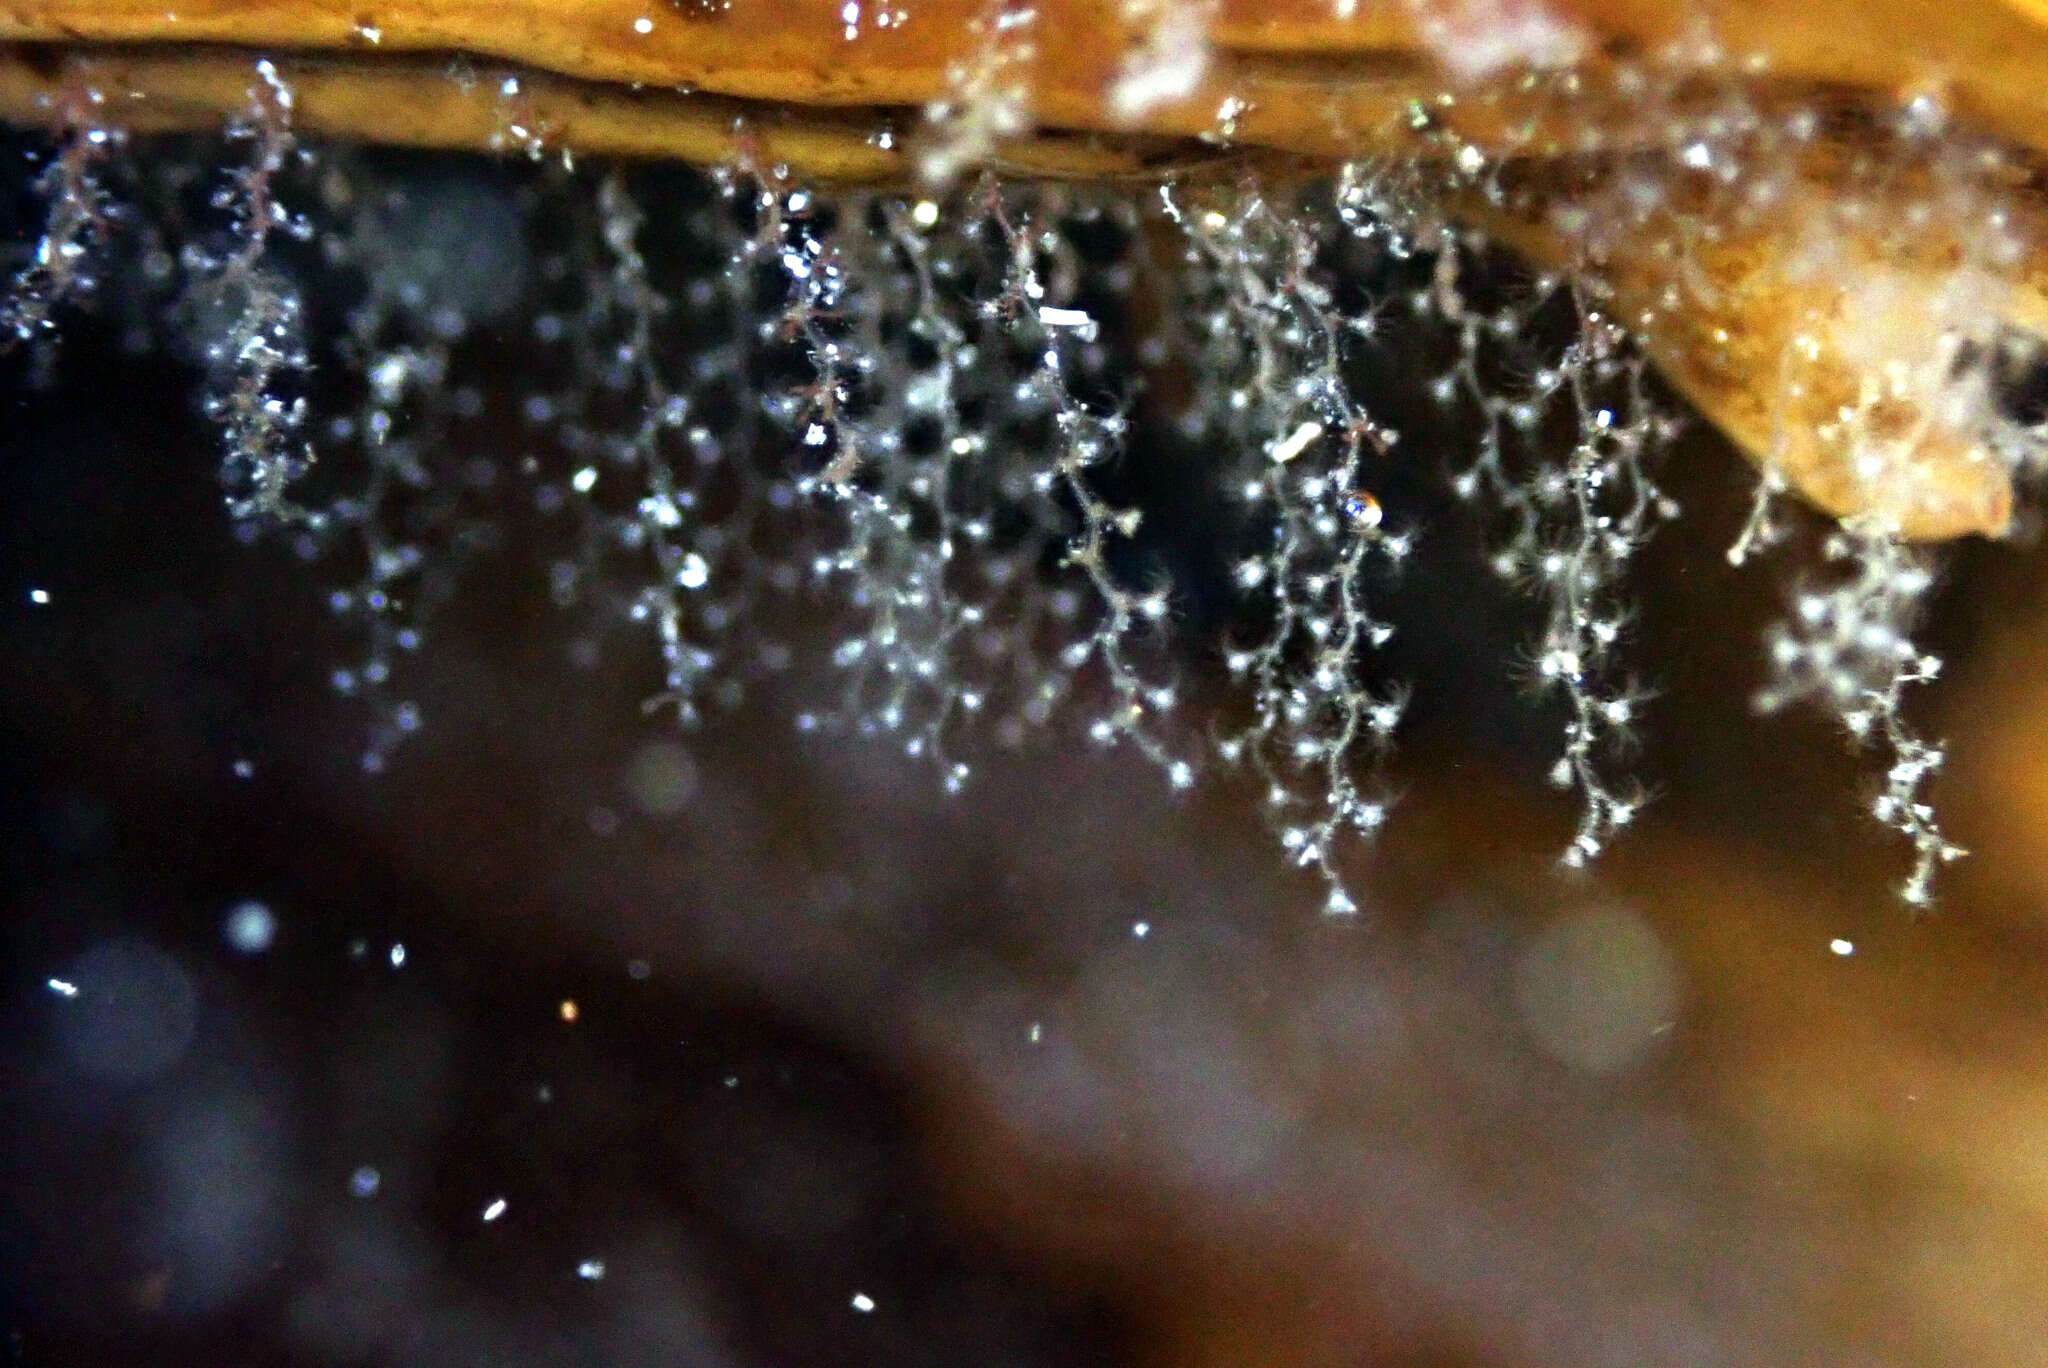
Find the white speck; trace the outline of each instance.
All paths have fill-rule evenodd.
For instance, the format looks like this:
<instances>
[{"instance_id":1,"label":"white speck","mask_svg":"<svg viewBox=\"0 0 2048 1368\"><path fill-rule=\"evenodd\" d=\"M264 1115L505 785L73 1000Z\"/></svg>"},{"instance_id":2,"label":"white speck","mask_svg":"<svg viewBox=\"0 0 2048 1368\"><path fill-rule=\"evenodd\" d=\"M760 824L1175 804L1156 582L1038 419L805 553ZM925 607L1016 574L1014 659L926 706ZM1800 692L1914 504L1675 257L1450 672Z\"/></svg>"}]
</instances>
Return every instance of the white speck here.
<instances>
[{"instance_id":1,"label":"white speck","mask_svg":"<svg viewBox=\"0 0 2048 1368\"><path fill-rule=\"evenodd\" d=\"M1831 940L1829 946L1830 950L1836 955L1845 957L1853 954L1855 948L1852 942L1846 939L1837 937Z\"/></svg>"},{"instance_id":2,"label":"white speck","mask_svg":"<svg viewBox=\"0 0 2048 1368\"><path fill-rule=\"evenodd\" d=\"M577 1264L576 1273L579 1278L586 1281L599 1281L605 1276L606 1268L605 1263L598 1259L587 1259Z\"/></svg>"},{"instance_id":3,"label":"white speck","mask_svg":"<svg viewBox=\"0 0 2048 1368\"><path fill-rule=\"evenodd\" d=\"M269 949L275 939L276 919L271 909L261 901L250 899L236 904L228 912L223 923L223 935L230 947L245 955L259 954Z\"/></svg>"},{"instance_id":4,"label":"white speck","mask_svg":"<svg viewBox=\"0 0 2048 1368\"><path fill-rule=\"evenodd\" d=\"M856 1292L851 1299L851 1305L853 1309L863 1314L871 1313L876 1309L876 1302L866 1294L861 1292Z\"/></svg>"},{"instance_id":5,"label":"white speck","mask_svg":"<svg viewBox=\"0 0 2048 1368\"><path fill-rule=\"evenodd\" d=\"M1031 1043L1036 1044L1042 1040L1042 1023L1032 1022L1028 1030L1028 1038Z\"/></svg>"},{"instance_id":6,"label":"white speck","mask_svg":"<svg viewBox=\"0 0 2048 1368\"><path fill-rule=\"evenodd\" d=\"M1432 4L1421 8L1420 34L1425 45L1461 84L1477 82L1508 68L1557 69L1579 61L1589 45L1586 34L1548 13L1549 5L1501 0L1461 0L1454 4Z\"/></svg>"},{"instance_id":7,"label":"white speck","mask_svg":"<svg viewBox=\"0 0 2048 1368\"><path fill-rule=\"evenodd\" d=\"M375 1167L366 1165L357 1168L351 1175L349 1185L352 1195L360 1199L366 1199L376 1195L381 1185L381 1175Z\"/></svg>"},{"instance_id":8,"label":"white speck","mask_svg":"<svg viewBox=\"0 0 2048 1368\"><path fill-rule=\"evenodd\" d=\"M1302 423L1289 435L1274 445L1271 451L1271 460L1277 464L1285 464L1297 458L1316 440L1324 434L1325 426L1318 421L1310 420Z\"/></svg>"},{"instance_id":9,"label":"white speck","mask_svg":"<svg viewBox=\"0 0 2048 1368\"><path fill-rule=\"evenodd\" d=\"M1211 52L1207 34L1208 16L1214 5L1171 4L1158 8L1150 30L1127 56L1122 69L1109 91L1110 108L1120 122L1132 123L1154 108L1194 95L1210 68Z\"/></svg>"},{"instance_id":10,"label":"white speck","mask_svg":"<svg viewBox=\"0 0 2048 1368\"><path fill-rule=\"evenodd\" d=\"M650 34L654 27L652 19L646 16L641 16L634 21L633 27L636 33L643 35Z\"/></svg>"},{"instance_id":11,"label":"white speck","mask_svg":"<svg viewBox=\"0 0 2048 1368\"><path fill-rule=\"evenodd\" d=\"M677 575L678 582L683 588L693 590L702 588L709 582L710 566L703 556L693 551L686 554Z\"/></svg>"},{"instance_id":12,"label":"white speck","mask_svg":"<svg viewBox=\"0 0 2048 1368\"><path fill-rule=\"evenodd\" d=\"M586 466L576 471L571 480L572 487L579 493L589 493L596 485L598 478L598 471L593 467Z\"/></svg>"},{"instance_id":13,"label":"white speck","mask_svg":"<svg viewBox=\"0 0 2048 1368\"><path fill-rule=\"evenodd\" d=\"M930 228L937 224L940 215L940 207L936 202L929 200L920 200L912 209L912 220L919 228Z\"/></svg>"},{"instance_id":14,"label":"white speck","mask_svg":"<svg viewBox=\"0 0 2048 1368\"><path fill-rule=\"evenodd\" d=\"M1043 325L1049 328L1072 328L1083 341L1094 341L1098 330L1095 320L1084 310L1055 307L1044 307L1039 310L1039 318Z\"/></svg>"},{"instance_id":15,"label":"white speck","mask_svg":"<svg viewBox=\"0 0 2048 1368\"><path fill-rule=\"evenodd\" d=\"M1686 166L1696 169L1709 169L1713 163L1713 153L1708 144L1702 141L1697 141L1686 146L1681 153L1681 160Z\"/></svg>"},{"instance_id":16,"label":"white speck","mask_svg":"<svg viewBox=\"0 0 2048 1368\"><path fill-rule=\"evenodd\" d=\"M1134 922L1132 929L1134 937L1142 939L1148 936L1151 928L1149 922L1143 921Z\"/></svg>"},{"instance_id":17,"label":"white speck","mask_svg":"<svg viewBox=\"0 0 2048 1368\"><path fill-rule=\"evenodd\" d=\"M1476 175L1484 169L1485 161L1484 153L1475 145L1467 143L1459 151L1456 159L1459 169L1467 175Z\"/></svg>"},{"instance_id":18,"label":"white speck","mask_svg":"<svg viewBox=\"0 0 2048 1368\"><path fill-rule=\"evenodd\" d=\"M232 771L236 778L245 780L253 777L255 770L254 763L246 759L238 759L233 762Z\"/></svg>"},{"instance_id":19,"label":"white speck","mask_svg":"<svg viewBox=\"0 0 2048 1368\"><path fill-rule=\"evenodd\" d=\"M28 596L31 603L39 606L48 605L52 598L47 590L40 588L31 588Z\"/></svg>"},{"instance_id":20,"label":"white speck","mask_svg":"<svg viewBox=\"0 0 2048 1368\"><path fill-rule=\"evenodd\" d=\"M499 1197L490 1201L484 1208L482 1212L482 1220L487 1223L495 1221L501 1217L509 1207L506 1199Z\"/></svg>"},{"instance_id":21,"label":"white speck","mask_svg":"<svg viewBox=\"0 0 2048 1368\"><path fill-rule=\"evenodd\" d=\"M394 969L403 967L407 958L407 949L402 943L394 943L389 950L389 963Z\"/></svg>"},{"instance_id":22,"label":"white speck","mask_svg":"<svg viewBox=\"0 0 2048 1368\"><path fill-rule=\"evenodd\" d=\"M79 996L79 990L76 984L63 979L53 977L47 980L47 987L62 998L73 999Z\"/></svg>"}]
</instances>

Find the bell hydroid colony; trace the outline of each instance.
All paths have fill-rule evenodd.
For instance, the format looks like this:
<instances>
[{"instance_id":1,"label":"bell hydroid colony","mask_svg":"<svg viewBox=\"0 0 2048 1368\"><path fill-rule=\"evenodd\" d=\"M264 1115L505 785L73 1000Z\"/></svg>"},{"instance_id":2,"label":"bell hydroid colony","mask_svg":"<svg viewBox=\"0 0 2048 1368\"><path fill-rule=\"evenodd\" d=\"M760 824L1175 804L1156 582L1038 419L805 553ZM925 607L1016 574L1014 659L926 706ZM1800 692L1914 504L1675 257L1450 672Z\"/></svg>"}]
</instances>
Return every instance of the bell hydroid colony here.
<instances>
[{"instance_id":1,"label":"bell hydroid colony","mask_svg":"<svg viewBox=\"0 0 2048 1368\"><path fill-rule=\"evenodd\" d=\"M694 729L766 675L803 674L813 698L794 725L875 736L957 789L991 753L1046 727L1144 753L1176 789L1218 764L1248 771L1288 859L1320 875L1331 913L1354 911L1355 849L1390 818L1387 758L1409 695L1383 662L1403 567L1428 527L1387 494L1391 473L1428 460L1491 529L1484 553L1506 591L1541 605L1521 671L1564 705L1551 779L1580 798L1566 863L1597 857L1645 802L1627 766L1650 695L1628 668L1631 561L1678 506L1657 487L1657 463L1689 408L1723 430L1759 467L1755 511L1728 556L1739 564L1782 540L1796 495L1836 524L1765 641L1768 709L1814 701L1884 757L1872 813L1911 844L1903 898L1921 906L1953 857L1928 797L1944 753L1905 720L1907 697L1941 667L1912 637L1937 568L1924 543L2008 526L2015 482L2040 464L2044 432L2018 395L2036 359L2043 241L2032 162L1994 88L1958 118L1941 90L1860 92L1730 44L1757 7L1723 6L1652 44L1587 12L1516 0L1421 0L1364 14L1349 0L1287 16L1331 49L1321 85L1273 66L1323 70L1218 0L1075 2L1119 37L1077 69L1072 13L1025 4L846 6L827 23L734 6L568 7L558 23L608 25L594 50L466 41L467 10L404 6L335 35L251 32L203 15L239 52L51 46L82 31L54 4L17 19L0 102L47 136L32 158L43 227L22 244L0 322L28 374L55 363L70 312L97 309L136 342L185 354L218 439L227 523L244 539L283 538L319 577L356 645L331 678L368 716L363 765L377 770L424 720L406 682L440 605L507 535L542 538L553 598L583 615L576 649L593 653L622 626L645 644L649 715ZM1169 642L1190 614L1148 539L1176 504L1147 499L1127 471L1147 444L1216 521L1203 541L1227 563L1237 626L1206 646L1245 701L1219 726L1190 721ZM809 75L618 85L643 64L796 39L839 53ZM395 135L408 142L489 144L516 175L434 174L364 143ZM807 595L830 607L827 648L777 638L765 603ZM945 37L891 101L876 57L911 30ZM1389 373L1418 379L1429 422L1396 424L1371 399ZM117 5L88 16L111 42L166 38ZM702 172L645 168L664 136ZM474 49L392 64L383 49Z\"/></svg>"}]
</instances>

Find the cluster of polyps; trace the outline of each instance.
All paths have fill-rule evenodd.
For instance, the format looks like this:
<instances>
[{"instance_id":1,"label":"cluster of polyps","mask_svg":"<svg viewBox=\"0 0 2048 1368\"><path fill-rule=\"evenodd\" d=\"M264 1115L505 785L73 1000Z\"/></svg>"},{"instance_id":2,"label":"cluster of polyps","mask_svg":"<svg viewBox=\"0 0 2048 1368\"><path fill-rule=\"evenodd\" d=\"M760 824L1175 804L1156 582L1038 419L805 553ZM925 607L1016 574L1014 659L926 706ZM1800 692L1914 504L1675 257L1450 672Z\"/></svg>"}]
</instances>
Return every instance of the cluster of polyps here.
<instances>
[{"instance_id":1,"label":"cluster of polyps","mask_svg":"<svg viewBox=\"0 0 2048 1368\"><path fill-rule=\"evenodd\" d=\"M1406 700L1373 659L1393 630L1375 601L1406 557L1414 531L1373 490L1401 437L1366 409L1355 382L1401 310L1449 355L1434 393L1478 437L1451 488L1495 511L1501 575L1533 589L1548 610L1530 673L1569 704L1555 780L1584 799L1566 862L1589 860L1637 813L1642 796L1610 767L1636 727L1644 695L1620 671L1629 561L1670 506L1647 473L1670 428L1644 384L1646 346L1684 389L1763 456L1766 493L1794 485L1826 504L1832 478L1860 518L1847 546L1864 568L1840 609L1778 637L1775 701L1815 694L1897 753L1880 811L1920 852L1908 896L1924 901L1932 867L1952 856L1920 791L1941 757L1899 721L1900 688L1934 673L1906 638L1920 595L1891 573L1912 517L1954 514L1927 454L1947 435L1999 426L1988 361L2002 343L1971 319L1998 316L2012 253L1905 251L1846 274L1828 247L1757 266L1756 241L1811 205L1809 126L1732 109L1672 130L1676 155L1559 194L1518 192L1499 159L1455 139L1404 165L1348 168L1330 188L1249 175L1135 192L970 180L924 196L813 189L740 143L685 235L695 275L676 287L666 241L617 169L533 167L526 194L571 224L528 304L544 363L520 405L536 451L513 471L543 513L572 529L549 580L559 601L592 603L654 637L663 667L653 701L687 727L792 654L750 626L760 597L812 588L837 598L845 625L826 656L844 683L836 706L805 710L799 723L891 737L958 787L972 773L961 732L976 724L1011 742L1078 702L1087 737L1137 747L1185 787L1197 745L1170 723L1178 693L1154 646L1174 601L1138 546L1145 515L1108 492L1144 378L1178 366L1192 377L1183 430L1259 530L1235 577L1259 618L1224 654L1250 696L1251 721L1220 736L1219 755L1254 770L1286 850L1325 878L1332 911L1350 911L1340 847L1381 827L1390 805L1374 773ZM371 764L421 719L389 689L397 656L418 649L435 565L453 554L478 476L454 499L437 445L484 400L464 376L466 322L406 274L371 262L388 232L378 173L296 139L290 89L261 63L211 206L217 221L150 226L191 238L156 285L209 362L205 408L221 424L230 512L247 527L291 526L308 555L342 555L361 572L333 601L369 642L336 686L382 700ZM50 313L122 253L108 173L123 137L84 99L42 179L50 225L6 306L19 340L46 341ZM922 169L947 181L1023 126L1033 11L999 4L984 15L988 41L954 72ZM1133 4L1157 31L1125 73L1134 108L1201 71L1199 7ZM290 242L314 236L368 287L342 338L309 340ZM1445 204L1551 265L1502 300L1477 304L1471 271L1488 233L1448 225ZM1343 252L1359 244L1412 262L1397 295L1360 302L1345 288ZM307 409L312 352L330 351L361 392L322 433ZM2003 480L2040 443L2010 424L1964 453ZM1758 337L1784 382L1755 406ZM1174 312L1142 322L1131 288L1142 279ZM1563 341L1538 342L1544 310L1571 316ZM1714 389L1746 357L1747 388ZM1737 551L1770 540L1760 516Z\"/></svg>"}]
</instances>

